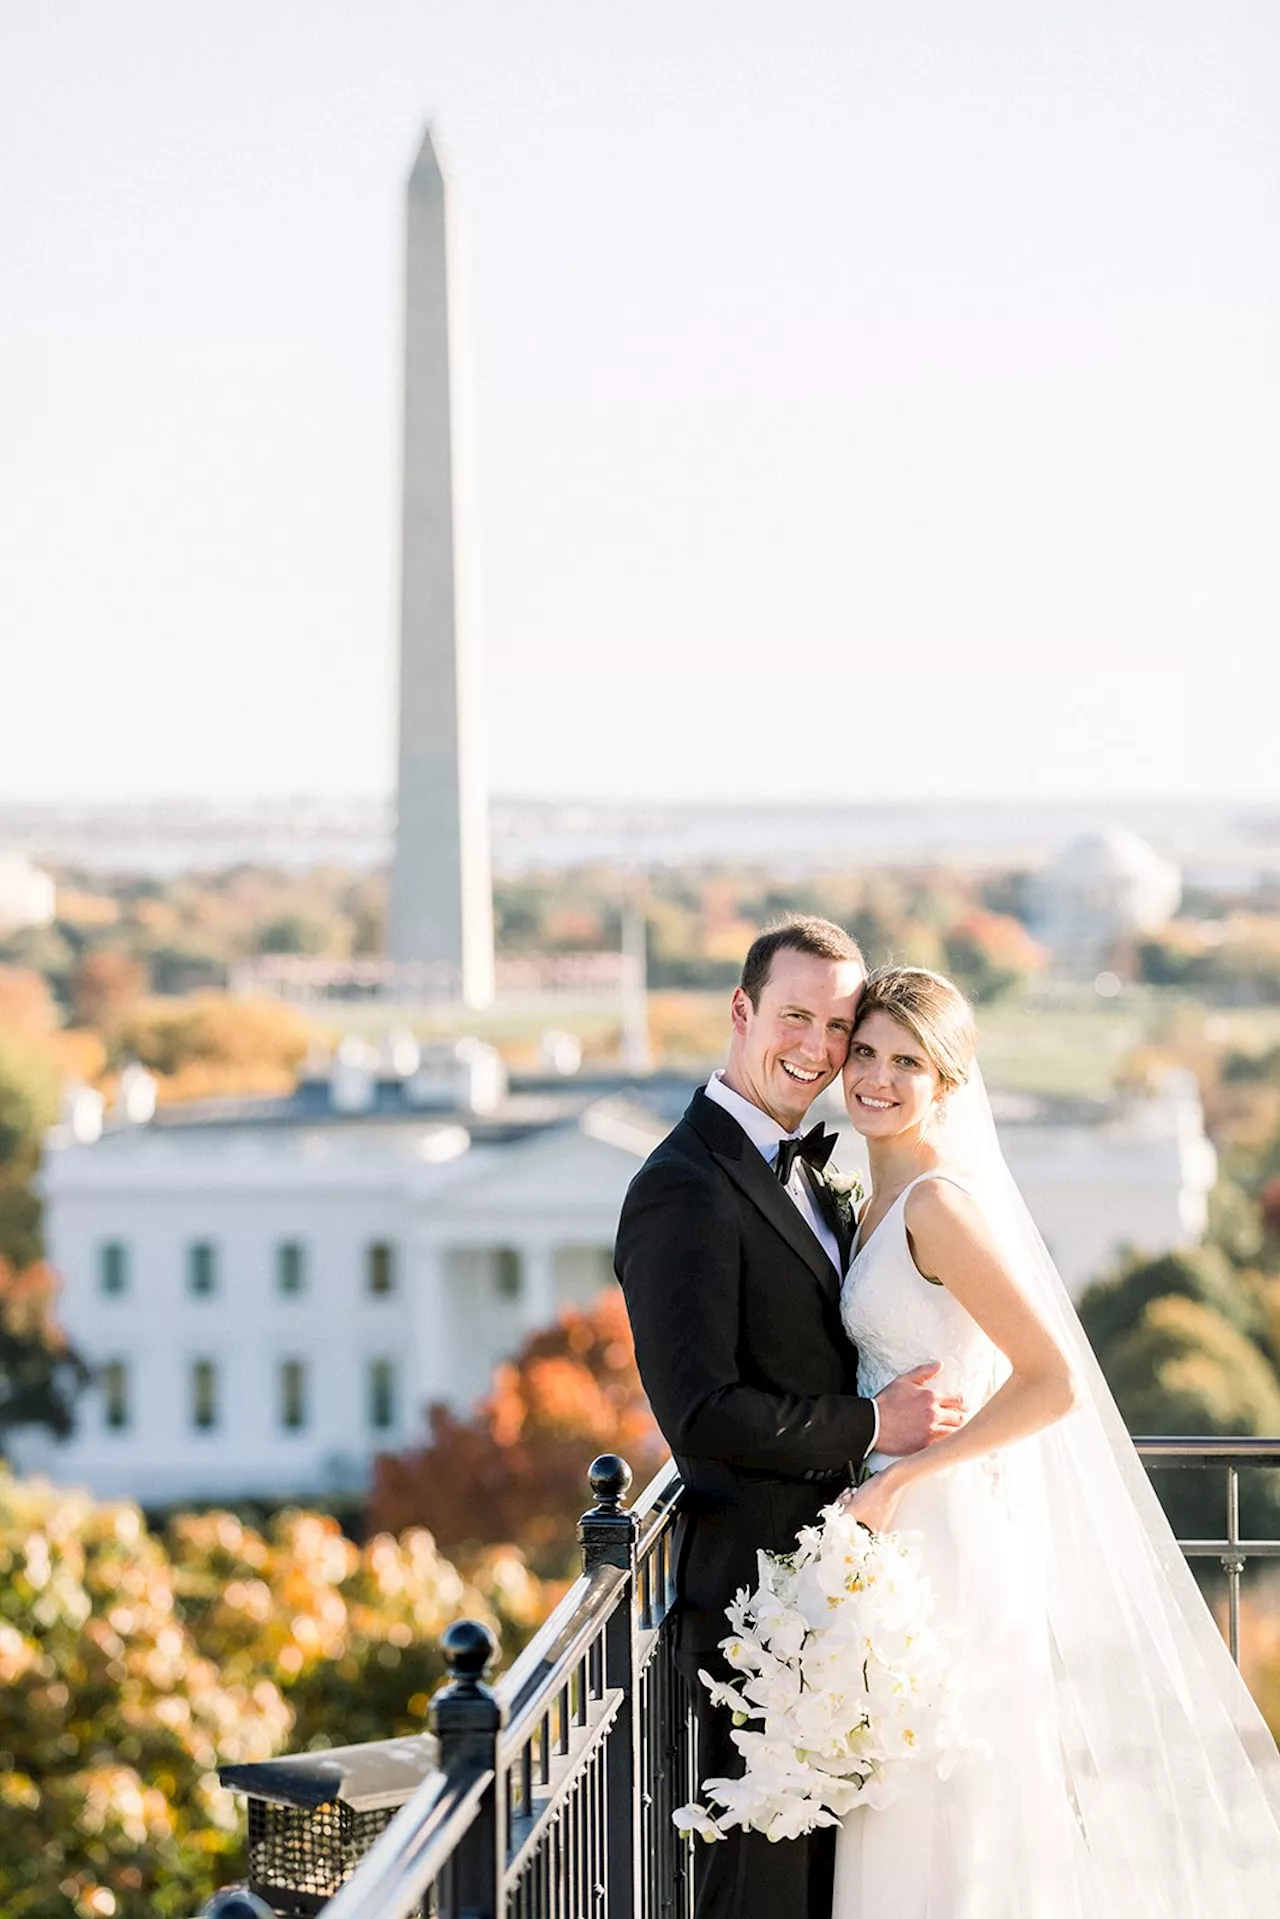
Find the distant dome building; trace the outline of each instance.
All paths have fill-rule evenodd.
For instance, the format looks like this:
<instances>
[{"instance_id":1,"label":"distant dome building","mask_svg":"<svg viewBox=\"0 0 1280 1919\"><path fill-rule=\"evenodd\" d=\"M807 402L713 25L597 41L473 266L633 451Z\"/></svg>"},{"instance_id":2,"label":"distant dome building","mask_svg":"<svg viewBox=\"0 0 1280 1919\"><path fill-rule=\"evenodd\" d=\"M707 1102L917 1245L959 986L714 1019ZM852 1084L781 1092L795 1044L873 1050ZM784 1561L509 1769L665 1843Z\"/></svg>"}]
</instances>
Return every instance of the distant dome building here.
<instances>
[{"instance_id":1,"label":"distant dome building","mask_svg":"<svg viewBox=\"0 0 1280 1919\"><path fill-rule=\"evenodd\" d=\"M1091 976L1106 967L1115 944L1133 935L1156 930L1174 914L1181 899L1182 883L1179 868L1143 839L1129 830L1118 829L1084 834L1069 843L1038 878L1033 931L1050 950L1059 969L1081 977Z\"/></svg>"}]
</instances>

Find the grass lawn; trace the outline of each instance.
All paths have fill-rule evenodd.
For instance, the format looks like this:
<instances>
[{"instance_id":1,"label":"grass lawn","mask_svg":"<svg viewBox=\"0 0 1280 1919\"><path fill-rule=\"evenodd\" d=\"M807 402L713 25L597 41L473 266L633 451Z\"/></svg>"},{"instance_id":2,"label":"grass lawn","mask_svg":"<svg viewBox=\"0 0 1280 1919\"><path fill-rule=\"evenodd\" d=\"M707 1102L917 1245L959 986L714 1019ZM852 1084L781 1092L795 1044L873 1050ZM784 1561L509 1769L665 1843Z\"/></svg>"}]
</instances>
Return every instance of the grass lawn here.
<instances>
[{"instance_id":1,"label":"grass lawn","mask_svg":"<svg viewBox=\"0 0 1280 1919\"><path fill-rule=\"evenodd\" d=\"M1280 1007L1209 1008L1190 998L1138 987L1109 1002L1083 989L1050 989L1037 998L1001 1000L978 1009L982 1064L990 1086L1002 1090L1074 1097L1106 1097L1113 1089L1119 1068L1133 1049L1144 1043L1199 1041L1257 1054L1280 1044ZM496 1045L514 1068L536 1065L540 1035L552 1027L571 1032L581 1039L588 1062L615 1060L620 1040L620 1009L609 996L566 995L504 1000L478 1013L453 1006L390 1006L368 1001L306 1009L316 1028L330 1036L351 1032L375 1040L389 1028L408 1027L426 1040L474 1034ZM650 1031L657 1063L680 1069L702 1069L722 1059L728 1038L728 992L667 990L649 994Z\"/></svg>"},{"instance_id":2,"label":"grass lawn","mask_svg":"<svg viewBox=\"0 0 1280 1919\"><path fill-rule=\"evenodd\" d=\"M1142 1009L1097 1002L1092 1004L1035 1006L1011 1001L979 1008L980 1055L987 1084L1002 1090L1081 1097L1106 1097L1113 1088L1118 1069L1131 1050L1149 1036L1149 1020Z\"/></svg>"}]
</instances>

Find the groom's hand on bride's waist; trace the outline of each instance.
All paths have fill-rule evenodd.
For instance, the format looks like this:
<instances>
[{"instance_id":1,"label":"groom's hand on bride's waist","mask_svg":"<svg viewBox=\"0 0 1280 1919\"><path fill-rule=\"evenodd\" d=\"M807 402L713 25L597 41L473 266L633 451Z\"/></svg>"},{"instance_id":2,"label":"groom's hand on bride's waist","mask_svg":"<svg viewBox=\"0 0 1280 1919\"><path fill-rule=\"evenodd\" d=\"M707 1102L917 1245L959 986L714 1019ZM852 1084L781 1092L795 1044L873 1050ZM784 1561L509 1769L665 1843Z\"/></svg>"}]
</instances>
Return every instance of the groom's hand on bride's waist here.
<instances>
[{"instance_id":1,"label":"groom's hand on bride's waist","mask_svg":"<svg viewBox=\"0 0 1280 1919\"><path fill-rule=\"evenodd\" d=\"M967 1416L963 1402L959 1397L942 1394L936 1385L940 1362L929 1362L897 1377L875 1397L879 1418L876 1445L877 1452L899 1457L919 1451L962 1426Z\"/></svg>"}]
</instances>

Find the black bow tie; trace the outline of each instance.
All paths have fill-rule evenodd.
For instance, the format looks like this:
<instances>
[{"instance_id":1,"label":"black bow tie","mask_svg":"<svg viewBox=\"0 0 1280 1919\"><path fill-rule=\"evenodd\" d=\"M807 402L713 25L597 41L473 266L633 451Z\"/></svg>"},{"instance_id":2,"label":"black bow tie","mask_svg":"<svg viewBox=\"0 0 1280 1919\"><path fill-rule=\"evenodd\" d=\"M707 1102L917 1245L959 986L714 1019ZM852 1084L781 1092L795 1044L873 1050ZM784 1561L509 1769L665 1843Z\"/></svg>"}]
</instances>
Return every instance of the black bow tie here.
<instances>
[{"instance_id":1,"label":"black bow tie","mask_svg":"<svg viewBox=\"0 0 1280 1919\"><path fill-rule=\"evenodd\" d=\"M828 1133L819 1122L804 1137L795 1139L786 1138L779 1143L775 1169L779 1181L784 1185L788 1183L797 1157L804 1158L815 1172L821 1172L835 1148L838 1136L835 1132Z\"/></svg>"}]
</instances>

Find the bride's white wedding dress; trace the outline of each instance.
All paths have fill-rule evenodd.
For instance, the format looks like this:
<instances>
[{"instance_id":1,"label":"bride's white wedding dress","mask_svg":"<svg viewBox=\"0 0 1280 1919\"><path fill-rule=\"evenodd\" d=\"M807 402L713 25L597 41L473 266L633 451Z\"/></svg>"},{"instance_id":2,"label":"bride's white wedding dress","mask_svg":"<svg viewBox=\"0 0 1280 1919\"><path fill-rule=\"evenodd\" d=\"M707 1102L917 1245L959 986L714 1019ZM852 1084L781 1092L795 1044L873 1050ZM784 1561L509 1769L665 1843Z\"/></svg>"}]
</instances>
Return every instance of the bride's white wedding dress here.
<instances>
[{"instance_id":1,"label":"bride's white wedding dress","mask_svg":"<svg viewBox=\"0 0 1280 1919\"><path fill-rule=\"evenodd\" d=\"M838 1833L834 1919L1206 1919L1280 1912L1280 1830L1275 1747L1235 1671L1174 1543L1087 1348L1078 1320L1026 1215L1016 1234L1000 1230L1008 1259L1044 1268L1028 1284L1085 1375L1086 1405L1049 1432L927 1477L905 1491L894 1529L919 1533L936 1598L937 1622L952 1641L961 1733L985 1746L962 1754L946 1780L922 1769L907 1798L888 1807L853 1810ZM905 1210L911 1182L854 1256L841 1296L844 1323L860 1350L860 1390L869 1396L915 1365L938 1359L943 1383L976 1411L1008 1374L1007 1362L952 1294L920 1275L908 1246ZM996 1187L970 1177L950 1175L984 1206ZM1007 1194L992 1201L1004 1230L1014 1218Z\"/></svg>"}]
</instances>

